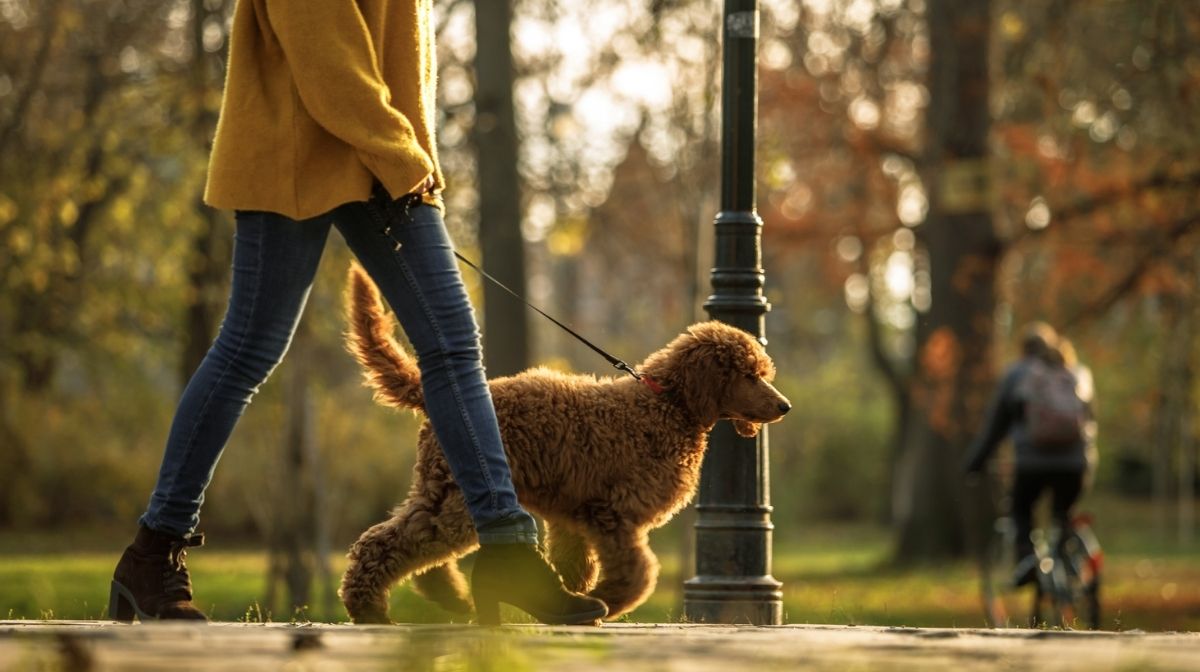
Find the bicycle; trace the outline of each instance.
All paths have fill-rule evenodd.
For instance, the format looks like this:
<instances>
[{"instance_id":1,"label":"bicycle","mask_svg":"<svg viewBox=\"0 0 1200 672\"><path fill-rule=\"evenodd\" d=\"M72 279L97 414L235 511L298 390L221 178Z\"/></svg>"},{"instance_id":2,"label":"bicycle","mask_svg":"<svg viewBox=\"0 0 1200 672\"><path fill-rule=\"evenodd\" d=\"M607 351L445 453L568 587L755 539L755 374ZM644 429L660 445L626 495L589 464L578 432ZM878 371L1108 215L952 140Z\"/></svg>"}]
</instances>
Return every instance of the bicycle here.
<instances>
[{"instance_id":1,"label":"bicycle","mask_svg":"<svg viewBox=\"0 0 1200 672\"><path fill-rule=\"evenodd\" d=\"M1028 619L1021 623L1013 622L1013 614L1020 613L1021 588L1013 585L1016 532L1012 517L1004 516L996 520L981 561L981 585L985 618L989 626L994 628L1043 626L1069 628L1081 624L1090 629L1099 629L1101 614L1099 597L1104 556L1097 537L1091 528L1092 516L1083 513L1073 516L1065 533L1056 524L1047 529L1035 529L1032 535L1035 559L1033 589L1034 596Z\"/></svg>"}]
</instances>

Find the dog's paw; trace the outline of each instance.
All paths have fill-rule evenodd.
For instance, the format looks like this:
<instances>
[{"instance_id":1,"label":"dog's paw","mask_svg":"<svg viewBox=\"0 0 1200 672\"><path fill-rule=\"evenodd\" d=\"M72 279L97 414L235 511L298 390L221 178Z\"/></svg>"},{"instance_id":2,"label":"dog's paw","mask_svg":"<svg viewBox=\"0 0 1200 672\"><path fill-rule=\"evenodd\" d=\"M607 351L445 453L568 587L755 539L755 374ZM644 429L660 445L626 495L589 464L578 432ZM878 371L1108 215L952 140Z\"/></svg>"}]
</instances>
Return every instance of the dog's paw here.
<instances>
[{"instance_id":1,"label":"dog's paw","mask_svg":"<svg viewBox=\"0 0 1200 672\"><path fill-rule=\"evenodd\" d=\"M390 625L394 624L386 614L370 613L372 614L360 614L352 617L352 622L356 625Z\"/></svg>"},{"instance_id":2,"label":"dog's paw","mask_svg":"<svg viewBox=\"0 0 1200 672\"><path fill-rule=\"evenodd\" d=\"M346 607L353 623L357 625L378 625L376 624L388 625L392 624L388 615L388 609L386 603L382 604L360 604L356 605L346 604Z\"/></svg>"}]
</instances>

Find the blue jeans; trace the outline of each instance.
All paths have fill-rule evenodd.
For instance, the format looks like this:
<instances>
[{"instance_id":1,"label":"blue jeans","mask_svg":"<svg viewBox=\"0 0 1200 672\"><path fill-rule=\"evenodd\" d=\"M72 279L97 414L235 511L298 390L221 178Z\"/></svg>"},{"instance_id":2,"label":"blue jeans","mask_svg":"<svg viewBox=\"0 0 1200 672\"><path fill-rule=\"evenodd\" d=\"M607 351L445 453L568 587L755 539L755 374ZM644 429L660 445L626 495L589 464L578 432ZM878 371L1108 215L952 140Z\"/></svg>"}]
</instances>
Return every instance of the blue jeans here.
<instances>
[{"instance_id":1,"label":"blue jeans","mask_svg":"<svg viewBox=\"0 0 1200 672\"><path fill-rule=\"evenodd\" d=\"M149 528L176 535L189 535L197 528L204 492L230 435L248 403L285 354L304 309L331 226L336 227L387 300L415 350L421 372L426 411L471 514L482 543L537 543L537 523L518 503L482 365L479 332L439 210L419 203L407 208L377 200L345 204L324 215L300 222L269 212L238 212L233 260L233 282L227 312L215 342L186 387L173 420L157 484L141 523ZM386 210L393 213L391 233L401 247L381 232L380 221Z\"/></svg>"}]
</instances>

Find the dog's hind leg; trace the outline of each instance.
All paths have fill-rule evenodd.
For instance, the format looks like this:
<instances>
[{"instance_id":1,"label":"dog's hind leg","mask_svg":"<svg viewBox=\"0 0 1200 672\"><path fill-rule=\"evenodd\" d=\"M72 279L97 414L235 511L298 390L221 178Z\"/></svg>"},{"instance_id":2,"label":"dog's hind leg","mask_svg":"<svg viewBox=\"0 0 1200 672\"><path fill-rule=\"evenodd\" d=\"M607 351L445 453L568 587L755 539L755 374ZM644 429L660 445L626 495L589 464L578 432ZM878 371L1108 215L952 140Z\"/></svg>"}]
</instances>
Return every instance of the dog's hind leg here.
<instances>
[{"instance_id":1,"label":"dog's hind leg","mask_svg":"<svg viewBox=\"0 0 1200 672\"><path fill-rule=\"evenodd\" d=\"M659 562L650 549L645 531L619 531L598 536L592 539L596 544L601 568L601 580L588 594L605 602L609 610L607 619L611 620L636 608L648 597L655 587L660 566Z\"/></svg>"},{"instance_id":2,"label":"dog's hind leg","mask_svg":"<svg viewBox=\"0 0 1200 672\"><path fill-rule=\"evenodd\" d=\"M546 520L546 538L550 560L562 578L565 586L571 591L586 593L595 586L599 571L595 553L584 537L562 524Z\"/></svg>"},{"instance_id":3,"label":"dog's hind leg","mask_svg":"<svg viewBox=\"0 0 1200 672\"><path fill-rule=\"evenodd\" d=\"M351 618L357 623L387 623L388 597L391 586L415 573L439 566L471 551L477 544L477 538L460 491L450 481L441 481L412 492L407 500L397 508L392 518L370 528L350 547L348 566L343 578L339 594Z\"/></svg>"},{"instance_id":4,"label":"dog's hind leg","mask_svg":"<svg viewBox=\"0 0 1200 672\"><path fill-rule=\"evenodd\" d=\"M413 578L413 588L422 596L449 611L462 614L469 613L472 609L467 582L458 565L457 558L452 558L447 562L434 566L424 572L416 574Z\"/></svg>"}]
</instances>

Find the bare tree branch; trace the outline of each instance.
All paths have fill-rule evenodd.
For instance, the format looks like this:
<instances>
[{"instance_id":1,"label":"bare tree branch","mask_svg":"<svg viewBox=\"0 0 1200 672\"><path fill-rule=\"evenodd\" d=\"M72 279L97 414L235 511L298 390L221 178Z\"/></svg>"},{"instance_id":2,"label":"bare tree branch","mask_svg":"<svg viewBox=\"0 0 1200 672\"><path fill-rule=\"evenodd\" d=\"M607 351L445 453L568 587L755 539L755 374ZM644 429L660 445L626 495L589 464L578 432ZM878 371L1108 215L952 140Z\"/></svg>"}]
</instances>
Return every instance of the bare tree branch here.
<instances>
[{"instance_id":1,"label":"bare tree branch","mask_svg":"<svg viewBox=\"0 0 1200 672\"><path fill-rule=\"evenodd\" d=\"M1079 311L1065 323L1067 332L1083 323L1102 315L1134 289L1141 280L1154 266L1156 262L1170 251L1171 246L1200 223L1200 215L1193 215L1175 222L1161 239L1155 244L1148 247L1122 278L1117 281L1095 301Z\"/></svg>"},{"instance_id":2,"label":"bare tree branch","mask_svg":"<svg viewBox=\"0 0 1200 672\"><path fill-rule=\"evenodd\" d=\"M1167 169L1161 169L1139 181L1099 191L1089 198L1058 209L1051 208L1055 221L1064 222L1089 215L1143 192L1154 189L1184 188L1200 186L1200 170L1181 173Z\"/></svg>"},{"instance_id":3,"label":"bare tree branch","mask_svg":"<svg viewBox=\"0 0 1200 672\"><path fill-rule=\"evenodd\" d=\"M40 85L50 59L50 51L58 31L60 0L52 0L51 4L45 8L46 22L37 51L32 62L25 86L17 97L10 116L0 128L0 155L7 155L7 145L12 135L21 125L28 107Z\"/></svg>"},{"instance_id":4,"label":"bare tree branch","mask_svg":"<svg viewBox=\"0 0 1200 672\"><path fill-rule=\"evenodd\" d=\"M910 384L910 380L887 354L883 340L883 329L876 311L876 299L875 290L871 279L870 248L883 234L867 231L865 205L868 199L859 199L859 213L852 219L855 223L855 233L861 242L862 250L858 259L858 270L867 280L867 300L863 312L868 326L868 341L871 358L883 376L898 403L904 403ZM865 188L870 190L870 180L863 179Z\"/></svg>"}]
</instances>

